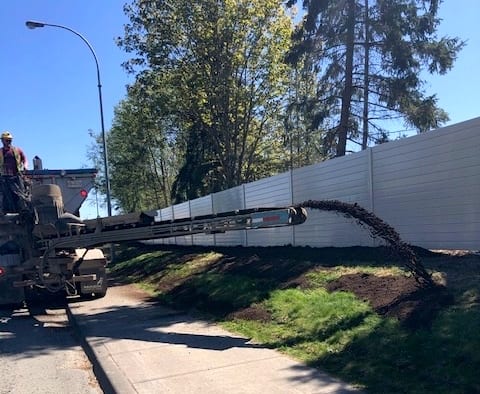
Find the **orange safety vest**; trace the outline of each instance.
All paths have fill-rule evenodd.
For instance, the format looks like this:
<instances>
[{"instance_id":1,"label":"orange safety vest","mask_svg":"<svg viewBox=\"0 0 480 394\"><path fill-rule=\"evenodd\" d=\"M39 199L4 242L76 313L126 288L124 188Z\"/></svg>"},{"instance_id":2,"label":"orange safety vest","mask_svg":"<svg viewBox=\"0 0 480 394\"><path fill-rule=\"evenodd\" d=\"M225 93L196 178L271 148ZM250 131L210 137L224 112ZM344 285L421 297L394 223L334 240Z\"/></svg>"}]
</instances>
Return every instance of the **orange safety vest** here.
<instances>
[{"instance_id":1,"label":"orange safety vest","mask_svg":"<svg viewBox=\"0 0 480 394\"><path fill-rule=\"evenodd\" d=\"M17 147L12 146L11 148L13 152L15 159L17 167L17 172L20 173L23 171L24 167L22 160L21 155ZM0 175L4 175L4 163L3 148L0 148Z\"/></svg>"}]
</instances>

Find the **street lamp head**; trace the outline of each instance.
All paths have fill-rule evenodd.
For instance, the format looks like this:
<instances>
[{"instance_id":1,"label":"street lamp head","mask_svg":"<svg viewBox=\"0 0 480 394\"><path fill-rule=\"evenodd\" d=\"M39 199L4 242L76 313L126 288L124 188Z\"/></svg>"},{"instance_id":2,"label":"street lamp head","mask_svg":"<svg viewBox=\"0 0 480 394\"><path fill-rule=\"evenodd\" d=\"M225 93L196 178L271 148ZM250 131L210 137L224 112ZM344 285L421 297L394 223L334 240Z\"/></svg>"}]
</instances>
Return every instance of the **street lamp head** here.
<instances>
[{"instance_id":1,"label":"street lamp head","mask_svg":"<svg viewBox=\"0 0 480 394\"><path fill-rule=\"evenodd\" d=\"M30 29L40 28L45 26L45 24L41 22L33 21L28 21L24 24Z\"/></svg>"}]
</instances>

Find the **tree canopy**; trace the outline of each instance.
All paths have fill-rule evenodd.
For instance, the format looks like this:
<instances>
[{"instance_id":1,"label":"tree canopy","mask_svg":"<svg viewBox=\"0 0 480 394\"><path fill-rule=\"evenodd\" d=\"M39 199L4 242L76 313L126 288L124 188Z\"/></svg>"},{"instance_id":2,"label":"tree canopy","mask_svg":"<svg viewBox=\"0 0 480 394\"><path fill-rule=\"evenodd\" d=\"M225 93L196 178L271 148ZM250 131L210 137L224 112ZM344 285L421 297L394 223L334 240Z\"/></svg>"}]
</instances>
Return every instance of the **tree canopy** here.
<instances>
[{"instance_id":1,"label":"tree canopy","mask_svg":"<svg viewBox=\"0 0 480 394\"><path fill-rule=\"evenodd\" d=\"M236 186L293 168L310 164L389 140L388 120L399 119L420 133L435 128L448 119L447 113L438 107L436 95L427 93L421 72L444 73L451 69L464 43L459 38L437 37L439 0L303 0L299 16L290 13L297 0L199 0L194 2L182 0L134 0L123 7L129 21L116 43L131 56L124 66L126 71L135 76L135 81L128 89L127 97L118 104L108 142L112 194L124 211L158 208Z\"/></svg>"},{"instance_id":2,"label":"tree canopy","mask_svg":"<svg viewBox=\"0 0 480 394\"><path fill-rule=\"evenodd\" d=\"M205 0L193 2L181 0L169 1L142 1L138 0L124 8L131 21L125 28L125 37L119 40L119 46L137 55L125 64L127 70L136 74L140 80L151 82L153 76L162 82L162 87L163 115L171 120L169 131L166 124L156 130L158 134L171 132L177 152L183 156L176 178L172 185L172 197L177 201L193 198L272 174L285 155L278 135L284 131L281 113L283 96L287 86L288 66L282 61L289 46L292 29L291 21L280 2L273 0L252 1L242 0L219 1Z\"/></svg>"}]
</instances>

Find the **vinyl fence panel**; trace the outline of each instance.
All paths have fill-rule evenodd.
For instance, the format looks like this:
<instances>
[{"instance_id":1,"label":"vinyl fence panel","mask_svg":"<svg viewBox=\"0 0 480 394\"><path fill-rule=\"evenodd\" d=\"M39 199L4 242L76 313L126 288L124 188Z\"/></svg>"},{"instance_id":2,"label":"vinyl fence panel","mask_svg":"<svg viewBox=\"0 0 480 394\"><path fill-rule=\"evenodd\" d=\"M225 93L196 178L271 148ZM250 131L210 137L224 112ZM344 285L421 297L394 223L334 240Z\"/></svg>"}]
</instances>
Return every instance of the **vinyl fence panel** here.
<instances>
[{"instance_id":1,"label":"vinyl fence panel","mask_svg":"<svg viewBox=\"0 0 480 394\"><path fill-rule=\"evenodd\" d=\"M283 207L287 207L292 205L291 177L291 172L288 172L246 184L245 185L245 200L246 208ZM246 233L246 242L247 246L265 246L263 245L276 246L293 245L293 227L290 226L286 227L248 230Z\"/></svg>"},{"instance_id":2,"label":"vinyl fence panel","mask_svg":"<svg viewBox=\"0 0 480 394\"><path fill-rule=\"evenodd\" d=\"M183 219L191 217L190 206L190 201L188 201L183 203L177 204L173 206L173 215L174 219ZM192 235L186 235L184 236L179 236L175 237L175 243L179 245L192 245Z\"/></svg>"},{"instance_id":3,"label":"vinyl fence panel","mask_svg":"<svg viewBox=\"0 0 480 394\"><path fill-rule=\"evenodd\" d=\"M213 213L218 213L244 209L245 207L245 201L244 186L242 185L224 191L212 194L213 208ZM214 241L217 246L246 246L246 239L245 230L238 230L224 233L218 233L214 235Z\"/></svg>"},{"instance_id":4,"label":"vinyl fence panel","mask_svg":"<svg viewBox=\"0 0 480 394\"><path fill-rule=\"evenodd\" d=\"M420 135L378 146L373 149L373 171L375 212L399 231L404 240L419 246L431 249L480 249L480 118L477 118Z\"/></svg>"},{"instance_id":5,"label":"vinyl fence panel","mask_svg":"<svg viewBox=\"0 0 480 394\"><path fill-rule=\"evenodd\" d=\"M191 213L192 218L200 216L213 214L212 195L199 198L190 201L190 205ZM207 246L214 245L214 234L196 234L192 236L192 241L194 245L205 245Z\"/></svg>"},{"instance_id":6,"label":"vinyl fence panel","mask_svg":"<svg viewBox=\"0 0 480 394\"><path fill-rule=\"evenodd\" d=\"M372 147L364 151L294 170L207 196L190 202L191 215L195 215L199 212L217 213L242 209L268 206L281 207L299 204L308 200L338 200L359 205L373 212L396 229L404 240L412 244L430 249L461 249L480 250L480 117L470 120L426 133ZM332 212L322 212L309 209L307 221L301 225L285 228L234 231L210 236L193 236L193 243L198 244L259 246L286 245L323 247L368 246L382 245L382 240L373 239L368 230L358 225L356 221ZM178 211L181 207L161 209L162 219Z\"/></svg>"},{"instance_id":7,"label":"vinyl fence panel","mask_svg":"<svg viewBox=\"0 0 480 394\"><path fill-rule=\"evenodd\" d=\"M293 203L297 204L310 200L338 200L350 203L356 203L368 209L372 204L370 187L371 183L369 167L370 163L369 151L359 153L335 159L309 166L293 170L292 182L293 186ZM355 245L368 246L373 246L374 242L367 230L357 224L355 220L346 218L335 212L324 212L309 209L307 222L295 227L295 246L313 246L317 247L336 246L342 247Z\"/></svg>"}]
</instances>

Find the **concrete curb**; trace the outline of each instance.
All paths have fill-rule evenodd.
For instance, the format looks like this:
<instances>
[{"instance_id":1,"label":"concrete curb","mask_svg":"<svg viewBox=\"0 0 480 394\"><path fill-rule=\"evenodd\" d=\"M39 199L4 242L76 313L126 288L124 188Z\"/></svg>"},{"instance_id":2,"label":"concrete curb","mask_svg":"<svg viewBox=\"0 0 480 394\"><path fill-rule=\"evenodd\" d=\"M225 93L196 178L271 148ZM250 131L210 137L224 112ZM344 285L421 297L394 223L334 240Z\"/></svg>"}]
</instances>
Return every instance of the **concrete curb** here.
<instances>
[{"instance_id":1,"label":"concrete curb","mask_svg":"<svg viewBox=\"0 0 480 394\"><path fill-rule=\"evenodd\" d=\"M70 309L68 304L66 309L69 322L74 330L75 334L78 338L83 349L92 365L94 374L101 388L105 394L136 394L137 392L133 387L131 383L122 371L113 360L104 345L92 344L84 333L80 324L79 325Z\"/></svg>"}]
</instances>

